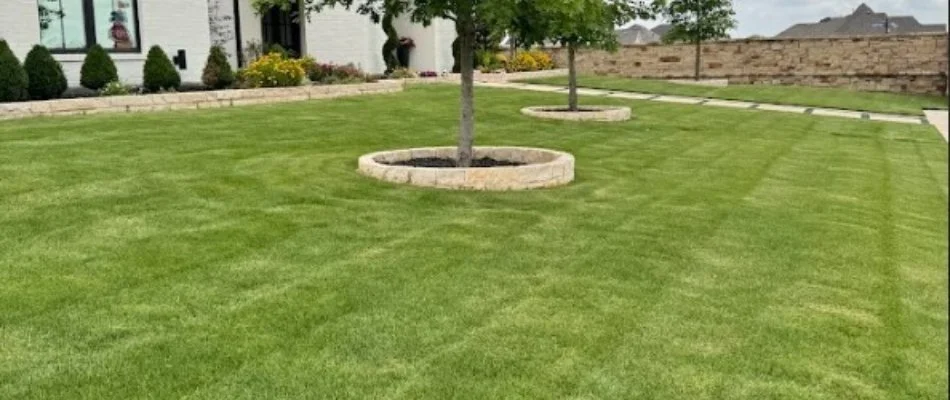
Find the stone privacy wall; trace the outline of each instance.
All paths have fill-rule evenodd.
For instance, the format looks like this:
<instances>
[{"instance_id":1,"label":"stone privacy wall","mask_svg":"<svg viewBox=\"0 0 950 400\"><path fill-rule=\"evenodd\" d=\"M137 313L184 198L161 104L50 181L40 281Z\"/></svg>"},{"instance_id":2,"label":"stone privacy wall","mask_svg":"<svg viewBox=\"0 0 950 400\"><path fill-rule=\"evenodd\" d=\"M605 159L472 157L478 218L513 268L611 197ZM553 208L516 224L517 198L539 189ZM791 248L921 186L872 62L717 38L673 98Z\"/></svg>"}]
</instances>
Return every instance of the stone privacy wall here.
<instances>
[{"instance_id":1,"label":"stone privacy wall","mask_svg":"<svg viewBox=\"0 0 950 400\"><path fill-rule=\"evenodd\" d=\"M404 85L403 81L389 80L372 83L345 85L305 86L296 87L228 90L142 95L85 98L9 103L0 103L0 120L40 116L79 115L106 113L139 112L190 109L215 108L247 105L311 100L370 94L389 93L403 91Z\"/></svg>"},{"instance_id":2,"label":"stone privacy wall","mask_svg":"<svg viewBox=\"0 0 950 400\"><path fill-rule=\"evenodd\" d=\"M753 84L786 84L845 87L861 90L920 93L945 95L947 91L948 51L948 34L913 34L907 35L788 39L766 39L721 41L704 44L702 50L703 78L728 79L730 83ZM693 77L694 72L695 46L688 44L666 45L653 44L622 47L617 53L590 50L578 51L577 64L580 73L608 74L637 78L672 79ZM566 51L562 49L550 49L558 65L566 66Z\"/></svg>"}]
</instances>

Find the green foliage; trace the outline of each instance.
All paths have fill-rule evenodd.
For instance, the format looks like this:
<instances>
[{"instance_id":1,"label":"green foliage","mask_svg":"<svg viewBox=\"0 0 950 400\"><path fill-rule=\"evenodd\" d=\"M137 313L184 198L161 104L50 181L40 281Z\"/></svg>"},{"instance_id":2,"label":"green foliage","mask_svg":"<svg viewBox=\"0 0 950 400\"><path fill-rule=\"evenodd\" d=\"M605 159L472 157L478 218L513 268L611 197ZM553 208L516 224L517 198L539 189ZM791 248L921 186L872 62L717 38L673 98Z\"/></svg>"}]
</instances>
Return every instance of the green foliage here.
<instances>
[{"instance_id":1,"label":"green foliage","mask_svg":"<svg viewBox=\"0 0 950 400\"><path fill-rule=\"evenodd\" d=\"M398 68L393 71L390 77L394 79L402 79L415 78L418 76L415 72L408 68Z\"/></svg>"},{"instance_id":2,"label":"green foliage","mask_svg":"<svg viewBox=\"0 0 950 400\"><path fill-rule=\"evenodd\" d=\"M165 53L158 45L151 47L148 53L143 72L143 88L149 92L157 92L177 89L181 83L181 79L177 70Z\"/></svg>"},{"instance_id":3,"label":"green foliage","mask_svg":"<svg viewBox=\"0 0 950 400\"><path fill-rule=\"evenodd\" d=\"M118 81L118 75L116 67L112 59L101 45L96 44L90 47L87 53L80 72L80 84L84 87L97 91L111 82Z\"/></svg>"},{"instance_id":4,"label":"green foliage","mask_svg":"<svg viewBox=\"0 0 950 400\"><path fill-rule=\"evenodd\" d=\"M519 50L516 54L514 58L507 63L507 70L510 72L526 72L553 69L555 66L550 54L540 50L535 50L529 51Z\"/></svg>"},{"instance_id":5,"label":"green foliage","mask_svg":"<svg viewBox=\"0 0 950 400\"><path fill-rule=\"evenodd\" d=\"M29 94L31 99L42 100L59 98L67 88L68 84L61 65L52 56L48 49L36 44L28 54L24 62L24 67L29 79Z\"/></svg>"},{"instance_id":6,"label":"green foliage","mask_svg":"<svg viewBox=\"0 0 950 400\"><path fill-rule=\"evenodd\" d=\"M108 82L103 88L101 88L98 92L100 96L117 96L128 95L133 93L132 89L118 81Z\"/></svg>"},{"instance_id":7,"label":"green foliage","mask_svg":"<svg viewBox=\"0 0 950 400\"><path fill-rule=\"evenodd\" d=\"M521 46L526 47L554 42L567 46L585 46L611 50L615 49L617 45L615 26L622 25L635 19L652 19L661 10L664 3L659 0L650 2L635 0L515 0L491 15L493 24L507 27L507 29Z\"/></svg>"},{"instance_id":8,"label":"green foliage","mask_svg":"<svg viewBox=\"0 0 950 400\"><path fill-rule=\"evenodd\" d=\"M307 74L306 66L312 60L302 59L294 59L285 57L276 52L265 55L251 63L246 69L241 72L241 80L242 86L251 88L270 87L283 87L298 86L302 84L304 78Z\"/></svg>"},{"instance_id":9,"label":"green foliage","mask_svg":"<svg viewBox=\"0 0 950 400\"><path fill-rule=\"evenodd\" d=\"M277 54L284 58L290 58L297 57L295 53L286 49L282 45L274 43L264 46L264 54Z\"/></svg>"},{"instance_id":10,"label":"green foliage","mask_svg":"<svg viewBox=\"0 0 950 400\"><path fill-rule=\"evenodd\" d=\"M305 66L308 78L311 82L323 84L357 83L373 81L374 79L353 64L338 65L330 64L323 64L310 60L306 66Z\"/></svg>"},{"instance_id":11,"label":"green foliage","mask_svg":"<svg viewBox=\"0 0 950 400\"><path fill-rule=\"evenodd\" d=\"M9 47L6 41L0 40L0 102L10 102L27 100L29 97L29 79L27 73L15 55Z\"/></svg>"},{"instance_id":12,"label":"green foliage","mask_svg":"<svg viewBox=\"0 0 950 400\"><path fill-rule=\"evenodd\" d=\"M670 22L672 28L664 38L664 41L671 42L683 41L692 42L699 42L717 39L728 38L728 31L736 26L735 14L731 0L671 0L664 10L664 14Z\"/></svg>"},{"instance_id":13,"label":"green foliage","mask_svg":"<svg viewBox=\"0 0 950 400\"><path fill-rule=\"evenodd\" d=\"M231 86L235 80L235 75L224 51L220 46L212 46L204 69L202 75L202 82L208 87L214 89L223 89Z\"/></svg>"}]
</instances>

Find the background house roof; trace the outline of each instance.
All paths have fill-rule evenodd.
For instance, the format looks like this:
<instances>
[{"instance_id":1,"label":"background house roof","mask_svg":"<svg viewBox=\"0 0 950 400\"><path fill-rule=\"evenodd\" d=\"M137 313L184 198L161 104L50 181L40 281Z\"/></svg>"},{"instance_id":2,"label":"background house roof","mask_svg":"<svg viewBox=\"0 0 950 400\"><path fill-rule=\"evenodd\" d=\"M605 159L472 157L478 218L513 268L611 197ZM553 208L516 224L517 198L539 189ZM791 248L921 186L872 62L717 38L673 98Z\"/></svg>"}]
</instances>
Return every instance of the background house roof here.
<instances>
[{"instance_id":1,"label":"background house roof","mask_svg":"<svg viewBox=\"0 0 950 400\"><path fill-rule=\"evenodd\" d=\"M648 28L638 24L636 24L624 29L620 29L615 31L618 41L622 45L629 45L653 43L661 41L661 36Z\"/></svg>"},{"instance_id":2,"label":"background house roof","mask_svg":"<svg viewBox=\"0 0 950 400\"><path fill-rule=\"evenodd\" d=\"M814 37L837 36L868 35L898 33L946 32L946 25L940 24L923 25L919 23L914 16L899 16L891 17L885 13L878 13L865 4L861 4L851 15L840 17L827 17L816 23L804 23L793 25L775 37Z\"/></svg>"},{"instance_id":3,"label":"background house roof","mask_svg":"<svg viewBox=\"0 0 950 400\"><path fill-rule=\"evenodd\" d=\"M650 30L660 36L661 38L667 34L672 28L672 26L673 25L664 23L656 26Z\"/></svg>"}]
</instances>

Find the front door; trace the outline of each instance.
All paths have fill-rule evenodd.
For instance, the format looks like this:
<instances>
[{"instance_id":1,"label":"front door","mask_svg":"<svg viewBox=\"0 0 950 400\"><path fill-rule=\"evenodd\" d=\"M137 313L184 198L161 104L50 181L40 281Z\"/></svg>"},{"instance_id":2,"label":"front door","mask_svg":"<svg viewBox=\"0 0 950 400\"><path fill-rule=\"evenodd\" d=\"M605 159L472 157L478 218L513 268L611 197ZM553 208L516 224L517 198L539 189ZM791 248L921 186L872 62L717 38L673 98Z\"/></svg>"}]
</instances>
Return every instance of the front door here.
<instances>
[{"instance_id":1,"label":"front door","mask_svg":"<svg viewBox=\"0 0 950 400\"><path fill-rule=\"evenodd\" d=\"M280 46L291 53L292 57L298 57L302 55L302 47L299 5L295 5L288 11L284 11L277 7L272 8L262 16L262 37L265 50L270 46L275 44Z\"/></svg>"}]
</instances>

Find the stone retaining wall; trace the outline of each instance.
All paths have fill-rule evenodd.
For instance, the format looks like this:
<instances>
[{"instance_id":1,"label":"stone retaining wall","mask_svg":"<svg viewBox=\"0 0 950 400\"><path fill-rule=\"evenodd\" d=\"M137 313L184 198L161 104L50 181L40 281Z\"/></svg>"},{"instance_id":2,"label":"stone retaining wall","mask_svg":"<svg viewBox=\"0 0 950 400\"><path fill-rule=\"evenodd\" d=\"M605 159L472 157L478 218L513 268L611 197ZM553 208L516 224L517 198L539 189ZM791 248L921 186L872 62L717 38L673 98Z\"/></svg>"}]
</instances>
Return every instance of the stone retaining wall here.
<instances>
[{"instance_id":1,"label":"stone retaining wall","mask_svg":"<svg viewBox=\"0 0 950 400\"><path fill-rule=\"evenodd\" d=\"M106 113L141 112L171 110L212 108L333 98L358 95L400 92L405 87L401 81L380 81L380 82L346 85L306 86L283 88L244 89L177 93L68 99L11 103L0 103L0 120L40 116L79 115Z\"/></svg>"},{"instance_id":2,"label":"stone retaining wall","mask_svg":"<svg viewBox=\"0 0 950 400\"><path fill-rule=\"evenodd\" d=\"M921 34L820 38L735 40L706 43L702 49L703 77L728 79L731 83L754 84L788 84L845 87L861 90L921 93L946 95L947 89L948 53L948 36L939 34ZM618 75L635 78L676 79L691 78L694 73L695 46L690 44L663 45L662 44L624 46L616 53L588 50L577 52L577 68L583 73ZM554 48L549 50L560 65L566 63L566 50Z\"/></svg>"}]
</instances>

